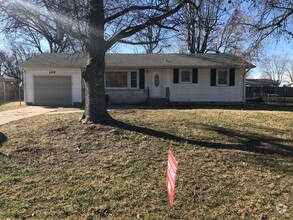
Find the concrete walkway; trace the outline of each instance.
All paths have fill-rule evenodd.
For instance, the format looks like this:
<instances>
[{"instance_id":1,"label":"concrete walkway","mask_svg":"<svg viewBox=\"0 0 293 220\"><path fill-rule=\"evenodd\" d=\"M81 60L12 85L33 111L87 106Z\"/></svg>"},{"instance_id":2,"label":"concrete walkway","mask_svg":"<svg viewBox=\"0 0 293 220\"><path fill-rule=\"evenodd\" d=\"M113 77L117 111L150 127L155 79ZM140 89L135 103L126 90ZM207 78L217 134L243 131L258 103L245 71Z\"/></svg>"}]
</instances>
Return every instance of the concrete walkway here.
<instances>
[{"instance_id":1,"label":"concrete walkway","mask_svg":"<svg viewBox=\"0 0 293 220\"><path fill-rule=\"evenodd\" d=\"M57 111L57 108L51 108L36 106L28 106L23 108L5 111L0 112L0 125L6 124L6 123L22 119L34 116L45 114L51 112Z\"/></svg>"}]
</instances>

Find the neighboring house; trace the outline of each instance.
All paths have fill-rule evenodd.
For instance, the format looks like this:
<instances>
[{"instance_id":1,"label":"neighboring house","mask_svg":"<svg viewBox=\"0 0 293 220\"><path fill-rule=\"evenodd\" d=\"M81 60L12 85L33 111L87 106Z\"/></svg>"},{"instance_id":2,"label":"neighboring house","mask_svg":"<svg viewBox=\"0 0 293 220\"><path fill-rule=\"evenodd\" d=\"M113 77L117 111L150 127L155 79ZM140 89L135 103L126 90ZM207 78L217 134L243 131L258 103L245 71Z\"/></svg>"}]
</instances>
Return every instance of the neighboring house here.
<instances>
[{"instance_id":1,"label":"neighboring house","mask_svg":"<svg viewBox=\"0 0 293 220\"><path fill-rule=\"evenodd\" d=\"M271 79L246 79L246 87L277 87L278 85L279 84L275 81Z\"/></svg>"},{"instance_id":2,"label":"neighboring house","mask_svg":"<svg viewBox=\"0 0 293 220\"><path fill-rule=\"evenodd\" d=\"M254 101L252 100L261 101L263 97L293 97L293 88L287 87L279 87L277 82L273 80L269 79L246 79L246 100L249 101Z\"/></svg>"},{"instance_id":3,"label":"neighboring house","mask_svg":"<svg viewBox=\"0 0 293 220\"><path fill-rule=\"evenodd\" d=\"M245 74L250 68L254 68L255 66L235 56L226 54L113 54L106 54L106 60L105 83L106 94L108 94L110 103L122 103L126 104L135 103L145 103L151 100L166 100L170 102L233 103L241 103L245 101ZM86 58L85 54L55 54L45 53L32 58L20 65L24 70L24 79L25 103L35 105L73 105L82 103L83 99L83 86L81 73L86 64Z\"/></svg>"},{"instance_id":4,"label":"neighboring house","mask_svg":"<svg viewBox=\"0 0 293 220\"><path fill-rule=\"evenodd\" d=\"M13 78L9 77L5 77L0 75L0 100L4 100L6 101L19 99L19 95L21 95L18 87L15 86L16 80Z\"/></svg>"}]
</instances>

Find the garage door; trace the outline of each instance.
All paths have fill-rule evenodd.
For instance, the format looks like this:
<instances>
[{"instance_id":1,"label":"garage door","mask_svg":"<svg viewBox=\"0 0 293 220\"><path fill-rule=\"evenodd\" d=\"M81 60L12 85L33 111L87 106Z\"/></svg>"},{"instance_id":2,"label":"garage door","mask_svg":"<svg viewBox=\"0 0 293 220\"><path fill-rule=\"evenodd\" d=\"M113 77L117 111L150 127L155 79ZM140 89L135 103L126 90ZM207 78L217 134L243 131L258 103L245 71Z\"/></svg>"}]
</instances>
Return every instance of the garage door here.
<instances>
[{"instance_id":1,"label":"garage door","mask_svg":"<svg viewBox=\"0 0 293 220\"><path fill-rule=\"evenodd\" d=\"M35 99L35 104L38 105L46 105L65 106L72 105L71 82L71 77L63 76L48 76L36 76L34 77Z\"/></svg>"}]
</instances>

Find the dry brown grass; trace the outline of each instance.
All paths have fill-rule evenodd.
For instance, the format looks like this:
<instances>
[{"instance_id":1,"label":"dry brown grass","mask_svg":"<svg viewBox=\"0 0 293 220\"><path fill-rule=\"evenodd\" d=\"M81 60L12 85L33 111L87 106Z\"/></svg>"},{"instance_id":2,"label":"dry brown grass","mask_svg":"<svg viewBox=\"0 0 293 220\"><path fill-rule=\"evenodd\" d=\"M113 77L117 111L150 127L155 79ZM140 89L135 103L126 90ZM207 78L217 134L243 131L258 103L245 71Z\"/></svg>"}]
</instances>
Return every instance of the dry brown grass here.
<instances>
[{"instance_id":1,"label":"dry brown grass","mask_svg":"<svg viewBox=\"0 0 293 220\"><path fill-rule=\"evenodd\" d=\"M0 100L0 111L4 111L20 108L22 108L26 106L24 102L21 102L21 106L19 101L5 102Z\"/></svg>"},{"instance_id":2,"label":"dry brown grass","mask_svg":"<svg viewBox=\"0 0 293 220\"><path fill-rule=\"evenodd\" d=\"M293 219L292 208L293 175L292 166L293 150L292 146L293 140L293 112L198 109L196 110L111 110L111 115L121 122L111 126L95 125L85 125L78 123L79 114L69 114L41 116L0 126L0 182L0 219L10 218L53 219L67 218L72 219L253 219ZM167 154L167 149L171 149L179 163L179 167L174 206L169 208L165 186L165 177Z\"/></svg>"}]
</instances>

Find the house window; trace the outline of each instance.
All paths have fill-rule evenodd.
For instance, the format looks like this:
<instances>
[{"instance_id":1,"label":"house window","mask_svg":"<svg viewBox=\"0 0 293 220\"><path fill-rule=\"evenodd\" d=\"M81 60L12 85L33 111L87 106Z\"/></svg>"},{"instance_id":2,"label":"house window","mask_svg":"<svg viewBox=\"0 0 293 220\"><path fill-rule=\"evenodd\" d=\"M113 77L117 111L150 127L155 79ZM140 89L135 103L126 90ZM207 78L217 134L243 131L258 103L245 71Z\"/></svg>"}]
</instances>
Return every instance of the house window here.
<instances>
[{"instance_id":1,"label":"house window","mask_svg":"<svg viewBox=\"0 0 293 220\"><path fill-rule=\"evenodd\" d=\"M106 72L106 87L119 88L127 88L127 72Z\"/></svg>"},{"instance_id":2,"label":"house window","mask_svg":"<svg viewBox=\"0 0 293 220\"><path fill-rule=\"evenodd\" d=\"M137 72L131 72L131 88L137 88Z\"/></svg>"},{"instance_id":3,"label":"house window","mask_svg":"<svg viewBox=\"0 0 293 220\"><path fill-rule=\"evenodd\" d=\"M180 82L183 83L190 83L191 81L191 71L189 70L182 70L180 74Z\"/></svg>"},{"instance_id":4,"label":"house window","mask_svg":"<svg viewBox=\"0 0 293 220\"><path fill-rule=\"evenodd\" d=\"M218 70L217 79L217 84L221 86L222 85L228 85L228 70Z\"/></svg>"}]
</instances>

